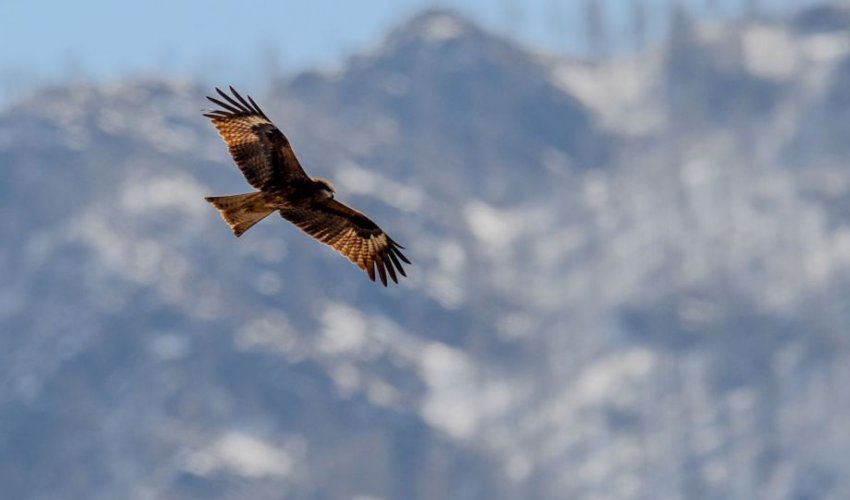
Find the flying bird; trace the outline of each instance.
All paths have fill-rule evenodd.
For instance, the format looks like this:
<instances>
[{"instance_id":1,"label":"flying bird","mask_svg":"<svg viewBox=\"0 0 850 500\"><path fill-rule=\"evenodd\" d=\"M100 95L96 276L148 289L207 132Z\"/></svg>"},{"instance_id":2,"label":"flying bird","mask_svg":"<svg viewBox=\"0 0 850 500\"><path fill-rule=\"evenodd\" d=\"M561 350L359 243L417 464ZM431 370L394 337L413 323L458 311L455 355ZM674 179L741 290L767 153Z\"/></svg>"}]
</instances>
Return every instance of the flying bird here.
<instances>
[{"instance_id":1,"label":"flying bird","mask_svg":"<svg viewBox=\"0 0 850 500\"><path fill-rule=\"evenodd\" d=\"M401 252L402 247L364 214L334 199L335 188L328 180L307 176L295 155L287 138L264 113L250 96L245 99L231 86L232 97L216 87L220 99L208 96L207 99L221 108L204 113L211 121L226 144L233 159L250 185L258 190L252 193L205 198L218 210L237 238L274 211L312 237L334 249L366 272L372 281L379 275L382 284L387 287L387 277L398 283L397 273L407 276L400 262L411 263Z\"/></svg>"}]
</instances>

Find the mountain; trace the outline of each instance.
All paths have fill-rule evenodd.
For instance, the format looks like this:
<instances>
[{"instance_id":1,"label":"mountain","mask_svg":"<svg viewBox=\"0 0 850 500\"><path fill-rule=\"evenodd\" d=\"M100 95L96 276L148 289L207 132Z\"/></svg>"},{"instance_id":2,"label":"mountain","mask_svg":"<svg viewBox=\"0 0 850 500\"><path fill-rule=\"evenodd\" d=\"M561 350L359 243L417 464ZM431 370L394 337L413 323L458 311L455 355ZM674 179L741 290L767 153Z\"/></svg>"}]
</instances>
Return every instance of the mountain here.
<instances>
[{"instance_id":1,"label":"mountain","mask_svg":"<svg viewBox=\"0 0 850 500\"><path fill-rule=\"evenodd\" d=\"M393 30L382 43L330 72L307 72L273 86L266 94L245 87L288 136L309 173L334 180L338 198L370 214L403 245L414 264L400 287L378 288L348 262L272 217L236 241L203 196L244 192L246 185L200 110L210 89L192 81L146 79L42 89L0 111L0 235L0 480L5 498L496 498L847 498L850 494L848 448L850 332L850 177L844 164L849 48L846 27L823 21L817 7L785 20L713 27L680 18L670 42L627 60L579 61L538 54L493 35L451 11L428 10Z\"/></svg>"}]
</instances>

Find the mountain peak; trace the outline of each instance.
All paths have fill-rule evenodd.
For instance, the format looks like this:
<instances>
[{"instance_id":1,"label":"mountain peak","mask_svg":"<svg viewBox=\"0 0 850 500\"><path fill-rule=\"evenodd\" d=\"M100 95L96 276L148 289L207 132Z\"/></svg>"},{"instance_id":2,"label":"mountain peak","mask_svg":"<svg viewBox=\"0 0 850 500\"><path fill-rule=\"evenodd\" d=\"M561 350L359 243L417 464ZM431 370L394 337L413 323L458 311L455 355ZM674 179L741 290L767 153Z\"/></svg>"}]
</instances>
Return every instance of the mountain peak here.
<instances>
[{"instance_id":1,"label":"mountain peak","mask_svg":"<svg viewBox=\"0 0 850 500\"><path fill-rule=\"evenodd\" d=\"M414 16L397 31L402 31L428 41L440 42L459 37L467 33L477 30L472 23L455 11L444 9L429 9Z\"/></svg>"},{"instance_id":2,"label":"mountain peak","mask_svg":"<svg viewBox=\"0 0 850 500\"><path fill-rule=\"evenodd\" d=\"M472 21L456 11L448 9L436 8L431 8L416 14L395 28L386 39L390 45L405 45L411 43L419 45L441 45L447 42L470 38L475 39L480 38L483 34L482 30Z\"/></svg>"}]
</instances>

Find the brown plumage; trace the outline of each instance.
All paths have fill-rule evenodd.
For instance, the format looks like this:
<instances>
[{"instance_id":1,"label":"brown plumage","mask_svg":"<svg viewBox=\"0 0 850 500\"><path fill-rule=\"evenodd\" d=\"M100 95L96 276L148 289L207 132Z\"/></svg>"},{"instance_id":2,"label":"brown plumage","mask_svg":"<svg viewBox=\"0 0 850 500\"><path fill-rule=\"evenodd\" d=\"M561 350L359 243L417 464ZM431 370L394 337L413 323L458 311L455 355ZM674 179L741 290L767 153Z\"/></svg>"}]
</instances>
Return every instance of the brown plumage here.
<instances>
[{"instance_id":1,"label":"brown plumage","mask_svg":"<svg viewBox=\"0 0 850 500\"><path fill-rule=\"evenodd\" d=\"M268 118L249 95L246 100L230 86L231 96L215 88L222 100L211 97L206 98L222 108L203 114L210 118L246 179L258 191L246 194L207 198L218 210L237 237L275 210L312 237L330 246L366 272L372 281L379 275L382 285L387 286L387 276L397 283L399 274L407 276L400 262L411 263L401 252L401 247L365 215L335 200L333 186L325 180L310 177L305 173L285 136Z\"/></svg>"}]
</instances>

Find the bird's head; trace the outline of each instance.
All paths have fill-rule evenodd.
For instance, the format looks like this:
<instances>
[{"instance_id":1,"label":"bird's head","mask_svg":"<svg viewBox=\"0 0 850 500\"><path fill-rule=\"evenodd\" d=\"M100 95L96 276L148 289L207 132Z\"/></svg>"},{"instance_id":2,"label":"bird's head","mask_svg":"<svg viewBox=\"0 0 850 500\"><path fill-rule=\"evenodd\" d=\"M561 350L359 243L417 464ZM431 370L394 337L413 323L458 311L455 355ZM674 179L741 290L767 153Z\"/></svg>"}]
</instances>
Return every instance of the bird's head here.
<instances>
[{"instance_id":1,"label":"bird's head","mask_svg":"<svg viewBox=\"0 0 850 500\"><path fill-rule=\"evenodd\" d=\"M335 189L332 183L326 180L316 177L315 176L312 180L316 189L321 196L332 199L334 198Z\"/></svg>"}]
</instances>

